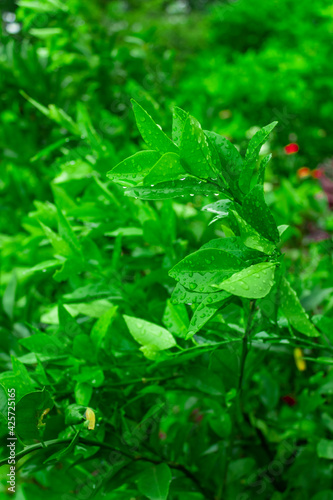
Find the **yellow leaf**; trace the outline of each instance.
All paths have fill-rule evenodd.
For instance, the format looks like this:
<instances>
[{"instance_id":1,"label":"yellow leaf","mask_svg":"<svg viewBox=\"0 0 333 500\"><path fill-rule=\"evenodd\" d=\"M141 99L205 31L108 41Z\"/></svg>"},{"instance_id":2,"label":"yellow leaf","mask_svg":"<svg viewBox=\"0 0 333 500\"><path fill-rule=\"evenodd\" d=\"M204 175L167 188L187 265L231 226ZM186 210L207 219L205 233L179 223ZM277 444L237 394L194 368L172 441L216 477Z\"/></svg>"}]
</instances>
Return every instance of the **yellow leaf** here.
<instances>
[{"instance_id":1,"label":"yellow leaf","mask_svg":"<svg viewBox=\"0 0 333 500\"><path fill-rule=\"evenodd\" d=\"M96 420L94 411L90 408L89 407L86 409L85 416L86 420L88 420L88 430L94 430L95 428L95 424Z\"/></svg>"},{"instance_id":2,"label":"yellow leaf","mask_svg":"<svg viewBox=\"0 0 333 500\"><path fill-rule=\"evenodd\" d=\"M303 357L303 353L302 349L298 348L295 348L294 351L294 357L296 365L299 371L305 371L306 369L306 363Z\"/></svg>"},{"instance_id":3,"label":"yellow leaf","mask_svg":"<svg viewBox=\"0 0 333 500\"><path fill-rule=\"evenodd\" d=\"M49 413L50 409L51 408L48 408L44 410L40 416L38 422L38 427L46 426L45 425L45 423L43 421L44 416L45 416Z\"/></svg>"}]
</instances>

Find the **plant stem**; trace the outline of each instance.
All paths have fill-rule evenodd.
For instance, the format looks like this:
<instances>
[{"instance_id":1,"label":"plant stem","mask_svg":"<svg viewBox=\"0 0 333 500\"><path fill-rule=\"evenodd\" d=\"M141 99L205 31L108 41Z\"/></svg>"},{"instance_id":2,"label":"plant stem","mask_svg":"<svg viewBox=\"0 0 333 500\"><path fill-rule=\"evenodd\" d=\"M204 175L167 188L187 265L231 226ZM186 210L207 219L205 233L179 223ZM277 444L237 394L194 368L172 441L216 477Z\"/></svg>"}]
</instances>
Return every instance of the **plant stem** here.
<instances>
[{"instance_id":1,"label":"plant stem","mask_svg":"<svg viewBox=\"0 0 333 500\"><path fill-rule=\"evenodd\" d=\"M225 469L222 482L216 499L219 500L224 499L228 473L235 436L235 423L238 410L241 412L241 408L242 404L241 402L242 388L244 376L245 364L248 352L248 340L251 333L253 317L255 312L255 305L256 301L250 301L250 308L245 331L244 336L242 340L242 349L240 365L240 373L238 383L236 396L232 414L232 435L230 439L227 447L226 458L226 462Z\"/></svg>"},{"instance_id":2,"label":"plant stem","mask_svg":"<svg viewBox=\"0 0 333 500\"><path fill-rule=\"evenodd\" d=\"M242 389L242 385L244 376L244 372L246 359L248 352L248 339L252 329L252 322L255 310L255 306L256 300L250 302L250 309L248 317L247 324L245 332L242 343L242 351L240 367L240 374L239 378L237 392L238 398L239 400L241 395Z\"/></svg>"}]
</instances>

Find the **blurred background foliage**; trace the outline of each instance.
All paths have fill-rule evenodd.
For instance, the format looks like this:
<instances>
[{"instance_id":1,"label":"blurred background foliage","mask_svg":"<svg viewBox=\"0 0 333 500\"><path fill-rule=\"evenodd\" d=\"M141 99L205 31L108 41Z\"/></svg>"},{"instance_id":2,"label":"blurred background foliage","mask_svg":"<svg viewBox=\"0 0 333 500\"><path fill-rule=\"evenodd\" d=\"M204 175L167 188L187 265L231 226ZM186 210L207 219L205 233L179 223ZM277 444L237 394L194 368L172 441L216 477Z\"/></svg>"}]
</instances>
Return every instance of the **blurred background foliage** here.
<instances>
[{"instance_id":1,"label":"blurred background foliage","mask_svg":"<svg viewBox=\"0 0 333 500\"><path fill-rule=\"evenodd\" d=\"M169 109L175 104L191 111L205 126L227 136L242 148L245 131L249 138L256 127L278 119L279 125L271 144L274 160L271 179L274 185L281 185L281 175L296 188L302 183L297 175L298 168L306 167L311 172L324 162L327 177L332 180L332 166L328 161L332 148L331 130L333 121L331 50L331 38L333 27L332 7L323 0L306 0L300 4L287 0L262 3L258 0L218 2L203 1L94 2L58 1L32 2L23 0L17 4L2 1L2 30L0 59L1 79L1 126L0 139L4 177L1 186L4 203L1 213L3 224L10 210L12 221L9 230L12 234L18 230L23 212L30 210L33 198L44 199L56 170L50 166L50 157L41 157L30 163L37 151L65 137L69 131L44 117L18 92L23 91L44 106L54 104L75 119L80 104L91 118L98 136L107 141L111 165L127 155L137 137L130 108L130 96L140 101L150 100L150 108L162 125L170 129ZM318 218L313 213L321 210L320 191L315 188L321 181L306 181L307 187L300 190L301 202L290 200L288 217L298 223L297 214L306 209L311 220ZM298 143L298 154L286 155L284 147L289 143ZM22 202L14 207L12 192L17 193ZM328 221L319 221L321 229L332 225L331 216Z\"/></svg>"}]
</instances>

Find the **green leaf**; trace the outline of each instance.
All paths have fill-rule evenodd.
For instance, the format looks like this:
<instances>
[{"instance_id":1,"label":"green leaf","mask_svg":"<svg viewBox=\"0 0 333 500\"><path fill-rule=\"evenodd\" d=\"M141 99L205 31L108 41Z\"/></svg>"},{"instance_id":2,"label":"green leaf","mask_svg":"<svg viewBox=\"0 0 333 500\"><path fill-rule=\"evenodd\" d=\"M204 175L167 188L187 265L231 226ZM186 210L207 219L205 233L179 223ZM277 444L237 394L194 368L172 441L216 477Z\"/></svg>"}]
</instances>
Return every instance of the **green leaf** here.
<instances>
[{"instance_id":1,"label":"green leaf","mask_svg":"<svg viewBox=\"0 0 333 500\"><path fill-rule=\"evenodd\" d=\"M44 261L32 267L23 273L26 275L31 274L32 274L39 271L43 272L49 269L53 269L62 265L62 261L58 260L47 260L49 261Z\"/></svg>"},{"instance_id":2,"label":"green leaf","mask_svg":"<svg viewBox=\"0 0 333 500\"><path fill-rule=\"evenodd\" d=\"M44 411L45 413L52 409L54 404L51 395L48 391L44 390L29 393L22 397L18 402L16 406L16 414L17 418L16 425L16 432L23 442L30 441L36 439L40 440L40 429L46 424L43 421Z\"/></svg>"},{"instance_id":3,"label":"green leaf","mask_svg":"<svg viewBox=\"0 0 333 500\"><path fill-rule=\"evenodd\" d=\"M266 141L270 133L274 129L278 122L275 121L259 130L251 139L248 146L245 157L244 167L241 175L239 181L239 185L242 191L245 193L248 191L252 174L259 156L261 148Z\"/></svg>"},{"instance_id":4,"label":"green leaf","mask_svg":"<svg viewBox=\"0 0 333 500\"><path fill-rule=\"evenodd\" d=\"M138 488L140 492L144 495L150 500L167 500L169 491L169 488L172 478L171 472L169 468L166 464L163 463L158 465L153 466L146 469L140 474L138 481Z\"/></svg>"},{"instance_id":5,"label":"green leaf","mask_svg":"<svg viewBox=\"0 0 333 500\"><path fill-rule=\"evenodd\" d=\"M227 217L223 216L222 218L221 227L226 237L240 236L240 234L239 225L235 216L231 210L230 211ZM211 224L217 221L220 221L221 217L218 215L209 223Z\"/></svg>"},{"instance_id":6,"label":"green leaf","mask_svg":"<svg viewBox=\"0 0 333 500\"><path fill-rule=\"evenodd\" d=\"M183 303L179 304L175 304L169 299L167 302L166 307L164 311L163 320L162 318L164 324L168 329L171 333L181 338L186 338L189 321L188 314L186 308Z\"/></svg>"},{"instance_id":7,"label":"green leaf","mask_svg":"<svg viewBox=\"0 0 333 500\"><path fill-rule=\"evenodd\" d=\"M11 277L3 295L2 302L4 311L11 320L13 318L13 314L15 302L15 297L17 285L17 278L15 272L12 272Z\"/></svg>"},{"instance_id":8,"label":"green leaf","mask_svg":"<svg viewBox=\"0 0 333 500\"><path fill-rule=\"evenodd\" d=\"M222 289L234 295L252 299L261 298L268 294L274 283L274 274L276 263L261 263L253 265L235 274L228 279L219 284L218 288Z\"/></svg>"},{"instance_id":9,"label":"green leaf","mask_svg":"<svg viewBox=\"0 0 333 500\"><path fill-rule=\"evenodd\" d=\"M141 347L140 348L140 349L146 358L152 360L158 360L160 356L160 350L154 345L145 345Z\"/></svg>"},{"instance_id":10,"label":"green leaf","mask_svg":"<svg viewBox=\"0 0 333 500\"><path fill-rule=\"evenodd\" d=\"M270 256L276 250L276 246L270 241L265 238L261 235L244 220L235 210L231 210L232 214L233 214L237 221L241 236L241 238L245 246L264 253Z\"/></svg>"},{"instance_id":11,"label":"green leaf","mask_svg":"<svg viewBox=\"0 0 333 500\"><path fill-rule=\"evenodd\" d=\"M245 158L245 162L247 166L258 160L261 148L266 141L270 133L274 129L278 122L275 121L270 124L264 127L254 134L249 143L246 153Z\"/></svg>"},{"instance_id":12,"label":"green leaf","mask_svg":"<svg viewBox=\"0 0 333 500\"><path fill-rule=\"evenodd\" d=\"M77 288L72 292L67 294L63 295L63 299L66 304L78 302L84 302L91 301L95 299L100 299L105 298L113 300L120 299L122 298L121 292L113 286L100 283L94 284L92 283L85 286Z\"/></svg>"},{"instance_id":13,"label":"green leaf","mask_svg":"<svg viewBox=\"0 0 333 500\"><path fill-rule=\"evenodd\" d=\"M215 177L212 167L213 163L212 153L205 135L198 121L194 117L189 116L186 121L181 139L180 152L180 156L187 172L194 176L202 179Z\"/></svg>"},{"instance_id":14,"label":"green leaf","mask_svg":"<svg viewBox=\"0 0 333 500\"><path fill-rule=\"evenodd\" d=\"M280 305L283 312L286 317L291 325L298 331L308 336L315 337L320 335L314 326L310 321L308 316L301 304L298 298L296 293L291 286L287 279L284 276L281 281L280 290Z\"/></svg>"},{"instance_id":15,"label":"green leaf","mask_svg":"<svg viewBox=\"0 0 333 500\"><path fill-rule=\"evenodd\" d=\"M62 267L54 273L53 278L56 282L61 282L65 281L74 276L81 273L86 270L86 265L81 258L77 256L73 257L68 259L64 261Z\"/></svg>"},{"instance_id":16,"label":"green leaf","mask_svg":"<svg viewBox=\"0 0 333 500\"><path fill-rule=\"evenodd\" d=\"M115 318L119 306L113 306L101 316L98 320L94 325L91 331L90 336L91 339L96 348L100 348L105 337L111 325Z\"/></svg>"},{"instance_id":17,"label":"green leaf","mask_svg":"<svg viewBox=\"0 0 333 500\"><path fill-rule=\"evenodd\" d=\"M93 388L90 384L83 382L82 383L78 382L75 387L75 400L78 405L88 406L93 392Z\"/></svg>"},{"instance_id":18,"label":"green leaf","mask_svg":"<svg viewBox=\"0 0 333 500\"><path fill-rule=\"evenodd\" d=\"M263 187L260 185L256 185L245 197L243 202L242 211L244 219L260 234L265 238L276 243L278 242L280 238L276 223L265 201L264 196Z\"/></svg>"},{"instance_id":19,"label":"green leaf","mask_svg":"<svg viewBox=\"0 0 333 500\"><path fill-rule=\"evenodd\" d=\"M56 255L60 255L64 257L69 257L73 256L73 251L71 247L59 234L55 233L52 229L45 225L41 222L39 222L45 234L48 239L54 250Z\"/></svg>"},{"instance_id":20,"label":"green leaf","mask_svg":"<svg viewBox=\"0 0 333 500\"><path fill-rule=\"evenodd\" d=\"M62 304L59 304L58 309L58 313L60 329L61 333L68 337L73 338L77 335L82 334L82 330L76 321Z\"/></svg>"},{"instance_id":21,"label":"green leaf","mask_svg":"<svg viewBox=\"0 0 333 500\"><path fill-rule=\"evenodd\" d=\"M91 340L90 337L85 334L80 334L75 337L73 341L73 355L78 359L82 359L87 361L91 361L94 357L95 353L95 349L94 345Z\"/></svg>"},{"instance_id":22,"label":"green leaf","mask_svg":"<svg viewBox=\"0 0 333 500\"><path fill-rule=\"evenodd\" d=\"M21 89L20 94L47 117L66 129L70 132L75 135L80 136L80 131L77 125L67 113L63 109L59 108L52 104L50 104L47 108L29 96L23 91ZM31 34L42 39L59 34L63 31L58 28L36 28L30 30L30 34Z\"/></svg>"},{"instance_id":23,"label":"green leaf","mask_svg":"<svg viewBox=\"0 0 333 500\"><path fill-rule=\"evenodd\" d=\"M220 406L219 412L215 415L209 415L209 423L214 432L221 438L225 438L229 436L231 432L232 428L232 422L229 414L225 412L225 410Z\"/></svg>"},{"instance_id":24,"label":"green leaf","mask_svg":"<svg viewBox=\"0 0 333 500\"><path fill-rule=\"evenodd\" d=\"M258 179L257 183L262 185L264 184L265 174L266 167L272 157L272 154L269 154L265 156L260 163L259 171L258 175Z\"/></svg>"},{"instance_id":25,"label":"green leaf","mask_svg":"<svg viewBox=\"0 0 333 500\"><path fill-rule=\"evenodd\" d=\"M242 260L228 252L219 249L211 248L207 249L203 249L191 254L177 264L169 271L169 275L181 283L186 288L198 292L215 292L213 286L228 278L236 272L247 266Z\"/></svg>"},{"instance_id":26,"label":"green leaf","mask_svg":"<svg viewBox=\"0 0 333 500\"><path fill-rule=\"evenodd\" d=\"M209 294L201 304L199 304L192 317L191 320L186 338L190 338L198 332L216 313L222 306L226 305L226 303L230 297L230 293L225 292L219 296L220 301L216 303L212 303L212 299Z\"/></svg>"},{"instance_id":27,"label":"green leaf","mask_svg":"<svg viewBox=\"0 0 333 500\"><path fill-rule=\"evenodd\" d=\"M281 237L284 232L291 226L287 225L279 225L278 228L279 236Z\"/></svg>"},{"instance_id":28,"label":"green leaf","mask_svg":"<svg viewBox=\"0 0 333 500\"><path fill-rule=\"evenodd\" d=\"M48 38L52 36L61 35L64 31L60 28L31 28L29 31L30 34L34 36L43 40L43 39ZM54 113L57 122L60 123L60 117L59 117ZM64 110L59 110L58 108L54 108L59 112Z\"/></svg>"},{"instance_id":29,"label":"green leaf","mask_svg":"<svg viewBox=\"0 0 333 500\"><path fill-rule=\"evenodd\" d=\"M318 457L333 460L333 440L322 439L318 442L317 447L317 451Z\"/></svg>"},{"instance_id":30,"label":"green leaf","mask_svg":"<svg viewBox=\"0 0 333 500\"><path fill-rule=\"evenodd\" d=\"M89 366L85 366L81 369L81 373L73 377L74 380L81 383L87 383L93 387L101 387L105 379L103 370L96 366L94 367Z\"/></svg>"},{"instance_id":31,"label":"green leaf","mask_svg":"<svg viewBox=\"0 0 333 500\"><path fill-rule=\"evenodd\" d=\"M332 318L326 317L323 315L315 315L312 317L312 321L317 328L328 337L331 342L333 341L332 320Z\"/></svg>"},{"instance_id":32,"label":"green leaf","mask_svg":"<svg viewBox=\"0 0 333 500\"><path fill-rule=\"evenodd\" d=\"M168 182L159 183L154 187L138 187L126 190L125 193L126 196L136 197L145 200L149 200L168 199L191 194L199 194L199 195L216 193L216 187L210 184L188 177L183 180L176 180Z\"/></svg>"},{"instance_id":33,"label":"green leaf","mask_svg":"<svg viewBox=\"0 0 333 500\"><path fill-rule=\"evenodd\" d=\"M233 203L231 200L227 199L222 199L213 203L206 205L202 208L202 211L206 211L220 216L220 218L226 217L230 214L229 213L230 208L233 208Z\"/></svg>"},{"instance_id":34,"label":"green leaf","mask_svg":"<svg viewBox=\"0 0 333 500\"><path fill-rule=\"evenodd\" d=\"M174 153L166 153L158 160L143 181L143 185L152 185L166 181L178 180L178 179L186 177L187 173L182 166L180 162L180 158L178 154Z\"/></svg>"},{"instance_id":35,"label":"green leaf","mask_svg":"<svg viewBox=\"0 0 333 500\"><path fill-rule=\"evenodd\" d=\"M55 13L61 10L65 12L68 10L68 7L61 2L57 0L44 0L43 2L36 0L20 0L16 3L21 7L31 9L36 12L50 12Z\"/></svg>"},{"instance_id":36,"label":"green leaf","mask_svg":"<svg viewBox=\"0 0 333 500\"><path fill-rule=\"evenodd\" d=\"M162 153L173 152L178 152L178 148L164 133L161 129L154 121L150 115L133 99L131 101L132 103L137 125L142 137L146 143L149 147Z\"/></svg>"},{"instance_id":37,"label":"green leaf","mask_svg":"<svg viewBox=\"0 0 333 500\"><path fill-rule=\"evenodd\" d=\"M238 343L230 343L221 349L215 350L212 354L210 363L210 367L214 372L218 374L225 387L227 391L231 391L236 388L239 382L240 372L240 347Z\"/></svg>"},{"instance_id":38,"label":"green leaf","mask_svg":"<svg viewBox=\"0 0 333 500\"><path fill-rule=\"evenodd\" d=\"M17 401L18 400L28 393L34 391L34 385L29 375L28 371L22 362L13 356L11 356L12 368L12 372L5 372L0 375L1 379L1 383L8 389L15 388Z\"/></svg>"},{"instance_id":39,"label":"green leaf","mask_svg":"<svg viewBox=\"0 0 333 500\"><path fill-rule=\"evenodd\" d=\"M115 166L112 170L107 173L108 178L124 186L134 186L141 182L159 160L161 156L157 151L141 151L126 159Z\"/></svg>"},{"instance_id":40,"label":"green leaf","mask_svg":"<svg viewBox=\"0 0 333 500\"><path fill-rule=\"evenodd\" d=\"M157 325L141 319L124 315L124 319L131 334L136 341L143 346L148 346L151 348L153 347L157 350L163 350L168 349L172 347L176 344L175 340L169 331Z\"/></svg>"},{"instance_id":41,"label":"green leaf","mask_svg":"<svg viewBox=\"0 0 333 500\"><path fill-rule=\"evenodd\" d=\"M214 143L206 133L204 132L205 137L209 147L209 150L211 154L211 158L209 162L215 177L225 186L223 187L229 187L227 182L225 178L224 172L221 166L220 158Z\"/></svg>"},{"instance_id":42,"label":"green leaf","mask_svg":"<svg viewBox=\"0 0 333 500\"><path fill-rule=\"evenodd\" d=\"M195 304L200 303L206 299L209 295L210 299L209 302L212 303L218 302L220 300L224 297L224 292L220 292L216 291L212 293L201 293L186 289L181 283L177 283L175 288L172 293L171 302L174 304Z\"/></svg>"},{"instance_id":43,"label":"green leaf","mask_svg":"<svg viewBox=\"0 0 333 500\"><path fill-rule=\"evenodd\" d=\"M67 456L68 456L72 453L74 453L74 450L75 446L79 439L79 431L78 429L72 440L68 446L62 447L61 448L61 449L54 453L49 456L44 462L46 464L54 463L54 464L58 463Z\"/></svg>"},{"instance_id":44,"label":"green leaf","mask_svg":"<svg viewBox=\"0 0 333 500\"><path fill-rule=\"evenodd\" d=\"M54 356L58 355L63 352L64 346L56 337L40 332L34 334L29 337L24 338L20 340L20 344L27 348L31 352L41 353L45 355Z\"/></svg>"},{"instance_id":45,"label":"green leaf","mask_svg":"<svg viewBox=\"0 0 333 500\"><path fill-rule=\"evenodd\" d=\"M172 138L176 145L179 147L181 142L181 137L183 133L185 123L188 117L188 112L183 111L182 109L178 107L174 107L173 113L172 134Z\"/></svg>"},{"instance_id":46,"label":"green leaf","mask_svg":"<svg viewBox=\"0 0 333 500\"><path fill-rule=\"evenodd\" d=\"M240 237L230 237L226 238L220 238L212 240L202 246L200 250L210 248L219 249L223 250L234 255L240 259L244 261L244 263L255 260L261 259L264 257L262 253L255 250L251 249L244 245Z\"/></svg>"},{"instance_id":47,"label":"green leaf","mask_svg":"<svg viewBox=\"0 0 333 500\"><path fill-rule=\"evenodd\" d=\"M71 404L66 408L65 413L65 423L68 425L74 425L82 423L83 420L85 420L85 414L87 407L82 405L75 404Z\"/></svg>"},{"instance_id":48,"label":"green leaf","mask_svg":"<svg viewBox=\"0 0 333 500\"><path fill-rule=\"evenodd\" d=\"M224 137L214 132L209 131L205 131L205 133L209 138L214 145L219 156L220 161L222 168L222 173L224 178L229 185L233 193L240 194L237 182L241 173L243 169L243 160L239 152L235 146L228 140Z\"/></svg>"},{"instance_id":49,"label":"green leaf","mask_svg":"<svg viewBox=\"0 0 333 500\"><path fill-rule=\"evenodd\" d=\"M69 245L75 255L82 257L82 253L80 244L74 232L67 219L59 208L57 210L59 224L58 222L58 228L60 237Z\"/></svg>"},{"instance_id":50,"label":"green leaf","mask_svg":"<svg viewBox=\"0 0 333 500\"><path fill-rule=\"evenodd\" d=\"M188 372L182 380L182 384L186 387L195 388L201 392L215 396L220 396L225 393L225 389L220 375L214 373L206 367L202 366L195 366L191 365L187 368Z\"/></svg>"}]
</instances>

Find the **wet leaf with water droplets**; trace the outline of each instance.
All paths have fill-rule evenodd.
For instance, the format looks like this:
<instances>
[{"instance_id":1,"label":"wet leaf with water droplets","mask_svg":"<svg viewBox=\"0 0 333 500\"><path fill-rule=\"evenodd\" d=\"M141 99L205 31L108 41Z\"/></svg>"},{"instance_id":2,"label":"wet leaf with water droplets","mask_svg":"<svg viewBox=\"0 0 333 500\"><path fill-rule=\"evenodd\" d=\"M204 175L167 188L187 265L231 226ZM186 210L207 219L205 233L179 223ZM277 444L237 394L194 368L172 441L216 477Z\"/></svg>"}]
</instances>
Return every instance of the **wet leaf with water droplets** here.
<instances>
[{"instance_id":1,"label":"wet leaf with water droplets","mask_svg":"<svg viewBox=\"0 0 333 500\"><path fill-rule=\"evenodd\" d=\"M198 121L194 117L189 116L186 121L181 139L180 152L180 156L188 173L200 178L214 178L215 176L212 167L212 153L205 135Z\"/></svg>"},{"instance_id":2,"label":"wet leaf with water droplets","mask_svg":"<svg viewBox=\"0 0 333 500\"><path fill-rule=\"evenodd\" d=\"M265 238L261 235L241 217L235 210L231 210L237 221L240 232L241 238L243 242L247 247L257 250L266 254L270 255L276 250L276 246L270 241Z\"/></svg>"},{"instance_id":3,"label":"wet leaf with water droplets","mask_svg":"<svg viewBox=\"0 0 333 500\"><path fill-rule=\"evenodd\" d=\"M148 200L168 199L191 194L212 194L217 189L212 185L199 181L193 178L187 177L189 178L173 181L163 182L151 187L140 187L130 188L125 191L126 196L136 197L141 199Z\"/></svg>"},{"instance_id":4,"label":"wet leaf with water droplets","mask_svg":"<svg viewBox=\"0 0 333 500\"><path fill-rule=\"evenodd\" d=\"M248 146L245 157L244 167L239 180L239 186L243 193L247 193L249 188L252 175L257 161L258 161L261 148L266 141L269 135L274 128L279 122L275 121L259 130L251 139Z\"/></svg>"},{"instance_id":5,"label":"wet leaf with water droplets","mask_svg":"<svg viewBox=\"0 0 333 500\"><path fill-rule=\"evenodd\" d=\"M212 240L202 246L201 249L210 248L214 248L223 250L232 254L239 258L245 262L261 259L265 256L260 252L256 250L251 249L244 245L240 237L230 237L226 238L220 238Z\"/></svg>"},{"instance_id":6,"label":"wet leaf with water droplets","mask_svg":"<svg viewBox=\"0 0 333 500\"><path fill-rule=\"evenodd\" d=\"M173 141L178 145L176 146L180 146L181 138L184 128L185 123L188 117L189 113L185 111L178 107L174 107L173 114L172 133L172 137Z\"/></svg>"},{"instance_id":7,"label":"wet leaf with water droplets","mask_svg":"<svg viewBox=\"0 0 333 500\"><path fill-rule=\"evenodd\" d=\"M243 202L242 211L244 219L260 234L271 241L276 243L280 240L278 229L272 214L265 201L264 196L263 187L258 184L246 195Z\"/></svg>"},{"instance_id":8,"label":"wet leaf with water droplets","mask_svg":"<svg viewBox=\"0 0 333 500\"><path fill-rule=\"evenodd\" d=\"M174 153L166 153L159 159L144 179L142 184L151 186L162 182L176 180L183 178L188 175L182 166L180 162L180 158L178 154Z\"/></svg>"},{"instance_id":9,"label":"wet leaf with water droplets","mask_svg":"<svg viewBox=\"0 0 333 500\"><path fill-rule=\"evenodd\" d=\"M267 263L262 263L256 264L236 273L228 279L219 284L218 288L222 289L234 295L246 298L256 299L261 298L267 295L271 289L274 283L274 274L276 263L269 262Z\"/></svg>"},{"instance_id":10,"label":"wet leaf with water droplets","mask_svg":"<svg viewBox=\"0 0 333 500\"><path fill-rule=\"evenodd\" d=\"M255 161L259 158L259 154L262 146L266 141L270 133L274 129L278 122L275 121L264 127L254 134L249 143L246 153L245 157L245 161L246 165L248 165Z\"/></svg>"},{"instance_id":11,"label":"wet leaf with water droplets","mask_svg":"<svg viewBox=\"0 0 333 500\"><path fill-rule=\"evenodd\" d=\"M238 150L229 140L217 133L205 130L205 134L209 137L210 140L214 145L219 156L222 172L223 177L226 181L230 187L233 194L240 194L240 191L238 187L237 181L243 169L243 160Z\"/></svg>"},{"instance_id":12,"label":"wet leaf with water droplets","mask_svg":"<svg viewBox=\"0 0 333 500\"><path fill-rule=\"evenodd\" d=\"M174 303L169 299L165 308L163 318L163 322L170 332L178 337L182 338L186 337L189 321L188 314L186 308L183 303L179 304Z\"/></svg>"},{"instance_id":13,"label":"wet leaf with water droplets","mask_svg":"<svg viewBox=\"0 0 333 500\"><path fill-rule=\"evenodd\" d=\"M293 289L287 279L284 276L281 281L280 290L280 306L284 314L288 320L291 325L298 331L308 336L315 337L320 335L314 326L310 321L308 316L300 302L295 291Z\"/></svg>"},{"instance_id":14,"label":"wet leaf with water droplets","mask_svg":"<svg viewBox=\"0 0 333 500\"><path fill-rule=\"evenodd\" d=\"M259 171L258 176L258 184L264 185L265 172L267 164L268 164L272 157L272 154L269 154L265 156L260 163Z\"/></svg>"},{"instance_id":15,"label":"wet leaf with water droplets","mask_svg":"<svg viewBox=\"0 0 333 500\"><path fill-rule=\"evenodd\" d=\"M137 125L142 137L146 143L149 147L158 151L162 153L173 152L178 152L178 148L156 123L153 119L136 101L132 99L131 101L132 103Z\"/></svg>"},{"instance_id":16,"label":"wet leaf with water droplets","mask_svg":"<svg viewBox=\"0 0 333 500\"><path fill-rule=\"evenodd\" d=\"M143 346L150 346L151 350L153 348L158 351L168 349L172 347L176 344L175 340L169 331L162 327L153 323L134 317L123 315L124 319L131 334L136 341Z\"/></svg>"},{"instance_id":17,"label":"wet leaf with water droplets","mask_svg":"<svg viewBox=\"0 0 333 500\"><path fill-rule=\"evenodd\" d=\"M213 304L210 300L212 294L209 294L202 303L198 306L193 315L189 326L188 331L186 338L190 338L198 332L215 314L219 309L226 305L227 301L231 296L228 292L224 292L219 294L219 301Z\"/></svg>"},{"instance_id":18,"label":"wet leaf with water droplets","mask_svg":"<svg viewBox=\"0 0 333 500\"><path fill-rule=\"evenodd\" d=\"M229 213L229 208L233 207L233 203L231 200L227 199L220 199L220 200L205 206L201 210L206 211L216 214L217 214L221 217L219 218L227 217Z\"/></svg>"},{"instance_id":19,"label":"wet leaf with water droplets","mask_svg":"<svg viewBox=\"0 0 333 500\"><path fill-rule=\"evenodd\" d=\"M208 249L203 249L191 254L181 261L169 271L169 275L177 280L186 288L205 293L214 292L213 284L217 284L226 279L236 272L246 267L246 264L236 256L221 249L210 248Z\"/></svg>"},{"instance_id":20,"label":"wet leaf with water droplets","mask_svg":"<svg viewBox=\"0 0 333 500\"><path fill-rule=\"evenodd\" d=\"M186 288L180 283L177 283L175 288L172 294L171 300L173 304L198 304L202 302L207 299L207 302L211 304L217 302L223 298L225 292L216 291L212 293L205 293L193 291Z\"/></svg>"},{"instance_id":21,"label":"wet leaf with water droplets","mask_svg":"<svg viewBox=\"0 0 333 500\"><path fill-rule=\"evenodd\" d=\"M155 151L141 151L126 159L114 167L107 175L110 179L124 186L134 186L143 180L160 158L160 154Z\"/></svg>"}]
</instances>

